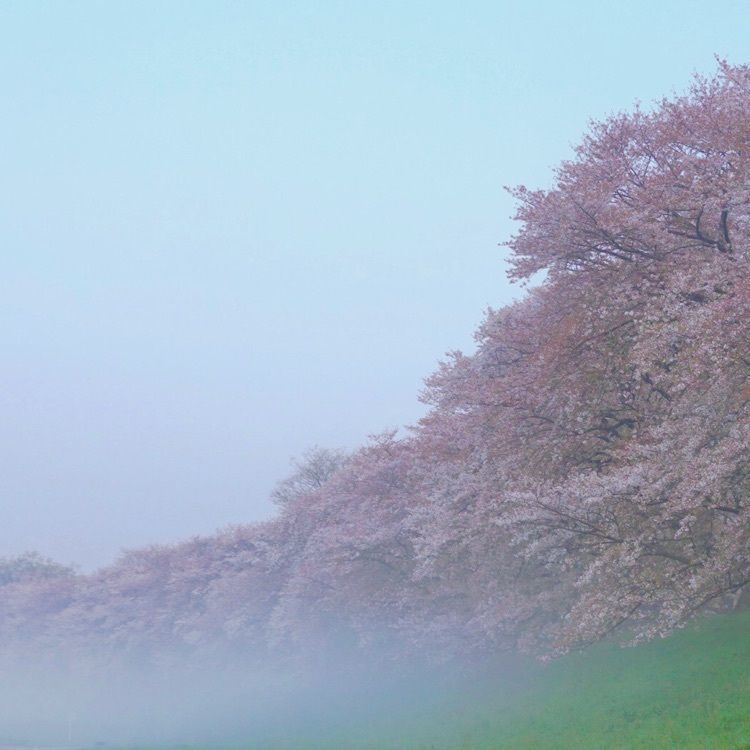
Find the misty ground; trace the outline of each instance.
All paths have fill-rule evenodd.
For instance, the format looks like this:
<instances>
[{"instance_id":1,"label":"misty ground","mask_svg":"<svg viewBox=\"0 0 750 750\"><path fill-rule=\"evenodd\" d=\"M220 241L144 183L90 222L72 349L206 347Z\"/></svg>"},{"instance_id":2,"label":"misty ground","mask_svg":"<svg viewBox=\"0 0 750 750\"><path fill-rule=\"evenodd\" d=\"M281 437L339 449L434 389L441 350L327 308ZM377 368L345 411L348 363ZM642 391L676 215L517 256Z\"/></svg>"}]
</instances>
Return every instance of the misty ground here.
<instances>
[{"instance_id":1,"label":"misty ground","mask_svg":"<svg viewBox=\"0 0 750 750\"><path fill-rule=\"evenodd\" d=\"M221 733L228 727L202 723L200 713L211 705L218 683L208 682L202 699L194 699L190 719L182 718L183 726L195 719L196 735L182 737L178 743L160 742L118 743L103 735L97 742L75 742L77 727L69 727L72 743L63 735L45 745L163 750L186 746L207 750L229 747L264 750L485 750L505 748L597 748L693 748L750 749L750 612L712 616L666 638L630 649L604 643L548 664L486 665L484 669L451 677L451 670L440 668L427 675L373 675L371 681L354 680L347 686L315 686L285 714L283 710L262 728L239 725L243 709L235 704L225 720L236 724L231 742ZM0 746L31 746L22 737L1 737ZM158 707L158 698L151 696L151 703Z\"/></svg>"}]
</instances>

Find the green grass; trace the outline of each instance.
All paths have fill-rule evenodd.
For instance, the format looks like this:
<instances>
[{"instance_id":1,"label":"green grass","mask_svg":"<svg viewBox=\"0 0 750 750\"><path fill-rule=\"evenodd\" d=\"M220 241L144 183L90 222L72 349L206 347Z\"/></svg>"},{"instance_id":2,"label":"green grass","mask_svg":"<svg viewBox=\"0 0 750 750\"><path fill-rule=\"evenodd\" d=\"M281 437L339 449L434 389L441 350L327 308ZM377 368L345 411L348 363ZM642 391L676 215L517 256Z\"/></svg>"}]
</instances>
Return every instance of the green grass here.
<instances>
[{"instance_id":1,"label":"green grass","mask_svg":"<svg viewBox=\"0 0 750 750\"><path fill-rule=\"evenodd\" d=\"M469 688L441 691L441 697L409 707L409 711L323 733L315 740L309 737L276 744L245 745L249 749L284 748L290 750L566 750L614 750L620 748L750 750L750 612L710 617L666 638L634 648L603 644L543 666L531 665L520 683L509 687L506 679L486 677Z\"/></svg>"},{"instance_id":2,"label":"green grass","mask_svg":"<svg viewBox=\"0 0 750 750\"><path fill-rule=\"evenodd\" d=\"M602 645L556 662L537 677L536 688L485 731L466 736L466 748L592 748L642 748L646 750L661 748L750 749L750 612L729 616L715 616L662 640L627 649L609 645Z\"/></svg>"}]
</instances>

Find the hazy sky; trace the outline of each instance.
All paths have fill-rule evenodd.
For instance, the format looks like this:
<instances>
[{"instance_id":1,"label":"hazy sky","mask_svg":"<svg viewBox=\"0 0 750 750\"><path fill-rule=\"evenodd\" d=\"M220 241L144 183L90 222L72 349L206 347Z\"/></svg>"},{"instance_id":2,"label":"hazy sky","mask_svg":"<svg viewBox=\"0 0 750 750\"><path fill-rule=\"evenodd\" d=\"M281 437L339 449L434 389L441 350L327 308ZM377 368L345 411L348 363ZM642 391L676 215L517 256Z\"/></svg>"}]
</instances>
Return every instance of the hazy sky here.
<instances>
[{"instance_id":1,"label":"hazy sky","mask_svg":"<svg viewBox=\"0 0 750 750\"><path fill-rule=\"evenodd\" d=\"M512 231L512 205L502 185L544 186L590 119L685 87L693 70L711 72L715 52L736 63L750 60L750 3L632 2L218 2L14 2L0 1L0 137L0 405L0 556L32 548L86 568L112 560L119 548L168 541L271 515L268 492L287 471L290 457L313 445L354 448L370 433L413 422L422 412L417 392L446 350L472 348L472 333L487 305L500 306L520 293L505 282L501 243Z\"/></svg>"}]
</instances>

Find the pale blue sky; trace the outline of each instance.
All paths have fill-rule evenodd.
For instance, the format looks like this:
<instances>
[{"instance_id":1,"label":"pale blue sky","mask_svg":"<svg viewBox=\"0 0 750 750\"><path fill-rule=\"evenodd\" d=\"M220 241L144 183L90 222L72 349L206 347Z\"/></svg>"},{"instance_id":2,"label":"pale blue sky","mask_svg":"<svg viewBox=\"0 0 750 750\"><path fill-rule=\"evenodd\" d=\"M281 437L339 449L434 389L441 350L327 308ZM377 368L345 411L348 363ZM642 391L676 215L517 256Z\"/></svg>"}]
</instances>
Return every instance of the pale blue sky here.
<instances>
[{"instance_id":1,"label":"pale blue sky","mask_svg":"<svg viewBox=\"0 0 750 750\"><path fill-rule=\"evenodd\" d=\"M0 405L0 555L31 548L88 567L110 561L121 547L178 539L226 524L265 518L273 511L266 497L292 457L314 444L353 448L372 432L413 422L422 412L416 395L445 350L472 348L472 333L487 305L499 306L519 293L505 282L501 243L512 230L512 205L501 186L520 182L542 187L591 119L686 87L693 70L712 72L716 52L735 62L750 61L750 5L746 2L569 2L43 2L0 2L0 82L3 94L0 163Z\"/></svg>"}]
</instances>

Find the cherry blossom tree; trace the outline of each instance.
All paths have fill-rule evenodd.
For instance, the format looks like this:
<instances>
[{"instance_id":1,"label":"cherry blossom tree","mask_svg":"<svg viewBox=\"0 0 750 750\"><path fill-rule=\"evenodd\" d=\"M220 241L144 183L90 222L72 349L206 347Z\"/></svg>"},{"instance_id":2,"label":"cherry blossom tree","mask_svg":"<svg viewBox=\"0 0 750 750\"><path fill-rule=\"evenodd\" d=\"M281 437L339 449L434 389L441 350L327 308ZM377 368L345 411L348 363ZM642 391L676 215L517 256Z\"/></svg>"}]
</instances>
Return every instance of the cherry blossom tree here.
<instances>
[{"instance_id":1,"label":"cherry blossom tree","mask_svg":"<svg viewBox=\"0 0 750 750\"><path fill-rule=\"evenodd\" d=\"M135 550L91 576L53 575L46 561L0 562L0 632L3 649L11 649L21 633L57 648L75 646L149 661L216 653L325 658L337 650L378 649L385 654L421 653L439 659L513 648L549 655L622 632L635 641L664 634L702 612L739 605L750 576L750 67L720 64L715 78L696 78L687 94L594 123L549 190L515 189L520 230L508 242L512 278L523 283L543 279L516 304L486 313L472 355L453 352L426 382L423 397L430 411L405 437L383 434L350 455L316 449L305 456L274 492L280 515L264 524L240 526L178 545Z\"/></svg>"},{"instance_id":2,"label":"cherry blossom tree","mask_svg":"<svg viewBox=\"0 0 750 750\"><path fill-rule=\"evenodd\" d=\"M306 452L302 458L293 461L294 470L292 474L279 482L272 492L271 497L274 502L283 507L294 503L321 488L346 462L347 455L344 451L314 447Z\"/></svg>"}]
</instances>

